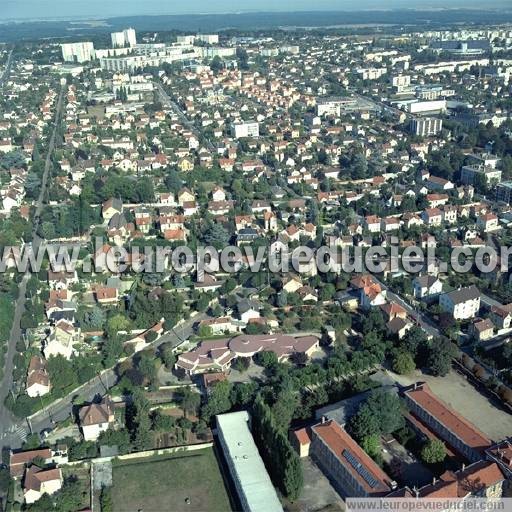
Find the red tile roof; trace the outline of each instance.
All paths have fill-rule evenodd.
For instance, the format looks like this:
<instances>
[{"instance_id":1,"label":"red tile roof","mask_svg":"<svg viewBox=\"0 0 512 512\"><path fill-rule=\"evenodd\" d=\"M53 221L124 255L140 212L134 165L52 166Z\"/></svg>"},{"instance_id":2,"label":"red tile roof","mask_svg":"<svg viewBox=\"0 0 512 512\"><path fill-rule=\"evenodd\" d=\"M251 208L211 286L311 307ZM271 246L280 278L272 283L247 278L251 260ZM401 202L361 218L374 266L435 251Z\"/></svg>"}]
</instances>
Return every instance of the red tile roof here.
<instances>
[{"instance_id":1,"label":"red tile roof","mask_svg":"<svg viewBox=\"0 0 512 512\"><path fill-rule=\"evenodd\" d=\"M490 447L492 441L467 420L449 407L432 393L428 385L424 383L405 392L405 395L418 404L424 410L452 432L468 446L478 451L482 451Z\"/></svg>"},{"instance_id":2,"label":"red tile roof","mask_svg":"<svg viewBox=\"0 0 512 512\"><path fill-rule=\"evenodd\" d=\"M387 493L391 492L390 478L362 449L340 425L331 419L330 421L318 424L312 427L313 437L318 436L330 449L340 461L341 464L350 471L354 478L364 488L371 494ZM371 487L361 475L346 459L344 454L347 450L352 454L363 467L367 470L370 475L374 477L377 483L374 487Z\"/></svg>"}]
</instances>

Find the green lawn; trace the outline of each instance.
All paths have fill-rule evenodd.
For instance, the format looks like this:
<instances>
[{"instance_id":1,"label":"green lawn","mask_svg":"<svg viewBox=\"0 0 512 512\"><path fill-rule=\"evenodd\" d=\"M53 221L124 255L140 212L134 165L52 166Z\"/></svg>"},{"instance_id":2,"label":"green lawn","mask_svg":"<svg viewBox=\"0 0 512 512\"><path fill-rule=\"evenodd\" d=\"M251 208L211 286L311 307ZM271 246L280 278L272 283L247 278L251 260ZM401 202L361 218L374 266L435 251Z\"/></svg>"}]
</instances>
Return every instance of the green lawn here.
<instances>
[{"instance_id":1,"label":"green lawn","mask_svg":"<svg viewBox=\"0 0 512 512\"><path fill-rule=\"evenodd\" d=\"M136 512L140 510L147 512L227 512L232 510L216 457L212 448L191 452L182 452L170 455L122 462L113 465L113 480L112 495L115 512ZM185 501L190 498L190 504Z\"/></svg>"}]
</instances>

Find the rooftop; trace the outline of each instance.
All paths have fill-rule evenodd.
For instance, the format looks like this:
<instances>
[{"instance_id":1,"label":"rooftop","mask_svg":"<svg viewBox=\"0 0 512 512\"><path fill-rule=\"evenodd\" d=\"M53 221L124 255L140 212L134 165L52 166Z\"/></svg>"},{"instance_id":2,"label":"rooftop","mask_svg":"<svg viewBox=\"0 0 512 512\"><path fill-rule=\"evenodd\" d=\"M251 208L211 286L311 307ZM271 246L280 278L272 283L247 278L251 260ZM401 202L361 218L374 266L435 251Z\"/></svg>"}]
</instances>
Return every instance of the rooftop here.
<instances>
[{"instance_id":1,"label":"rooftop","mask_svg":"<svg viewBox=\"0 0 512 512\"><path fill-rule=\"evenodd\" d=\"M237 487L243 495L248 506L247 510L254 512L282 512L283 509L259 453L248 426L249 415L246 411L217 415L216 418L219 433L223 441L225 457L231 462L235 475L231 475L240 483Z\"/></svg>"}]
</instances>

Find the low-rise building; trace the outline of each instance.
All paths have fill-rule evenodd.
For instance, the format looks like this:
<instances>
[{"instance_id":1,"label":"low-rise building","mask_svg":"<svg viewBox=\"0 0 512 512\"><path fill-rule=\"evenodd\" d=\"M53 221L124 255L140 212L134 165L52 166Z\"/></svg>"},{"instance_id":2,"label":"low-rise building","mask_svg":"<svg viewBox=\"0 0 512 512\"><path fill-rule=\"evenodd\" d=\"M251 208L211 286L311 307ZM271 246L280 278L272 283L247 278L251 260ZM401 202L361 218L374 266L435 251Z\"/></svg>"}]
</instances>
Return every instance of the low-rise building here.
<instances>
[{"instance_id":1,"label":"low-rise building","mask_svg":"<svg viewBox=\"0 0 512 512\"><path fill-rule=\"evenodd\" d=\"M329 479L342 497L379 497L390 493L396 484L382 470L362 449L341 426L332 420L319 423L311 428L311 441L309 454L321 470Z\"/></svg>"},{"instance_id":2,"label":"low-rise building","mask_svg":"<svg viewBox=\"0 0 512 512\"><path fill-rule=\"evenodd\" d=\"M473 285L468 287L459 289L440 295L439 300L439 304L444 312L450 313L455 320L467 320L475 317L480 309L480 303L481 295L477 287Z\"/></svg>"},{"instance_id":3,"label":"low-rise building","mask_svg":"<svg viewBox=\"0 0 512 512\"><path fill-rule=\"evenodd\" d=\"M219 441L243 511L248 512L282 512L283 509L260 455L249 428L250 417L246 410L216 416L217 429Z\"/></svg>"},{"instance_id":4,"label":"low-rise building","mask_svg":"<svg viewBox=\"0 0 512 512\"><path fill-rule=\"evenodd\" d=\"M484 457L484 453L492 444L490 439L467 420L450 408L436 396L432 392L426 383L415 384L403 393L407 405L412 415L434 432L438 436L470 461L475 462L480 460Z\"/></svg>"},{"instance_id":5,"label":"low-rise building","mask_svg":"<svg viewBox=\"0 0 512 512\"><path fill-rule=\"evenodd\" d=\"M85 406L80 409L79 414L80 424L85 442L86 441L96 441L101 433L107 430L114 425L114 419L113 404L108 400L104 400L98 404L90 404Z\"/></svg>"}]
</instances>

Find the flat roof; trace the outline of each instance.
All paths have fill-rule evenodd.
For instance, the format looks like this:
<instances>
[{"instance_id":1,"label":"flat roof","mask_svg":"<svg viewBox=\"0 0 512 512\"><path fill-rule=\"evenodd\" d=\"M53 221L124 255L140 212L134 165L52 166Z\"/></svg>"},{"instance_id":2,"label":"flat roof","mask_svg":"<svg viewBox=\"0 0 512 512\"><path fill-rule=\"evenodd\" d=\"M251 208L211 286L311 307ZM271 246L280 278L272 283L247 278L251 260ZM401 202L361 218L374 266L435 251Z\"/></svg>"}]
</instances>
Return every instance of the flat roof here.
<instances>
[{"instance_id":1,"label":"flat roof","mask_svg":"<svg viewBox=\"0 0 512 512\"><path fill-rule=\"evenodd\" d=\"M245 411L216 415L217 426L223 442L224 455L231 462L234 473L233 478L239 482L238 490L242 493L248 506L248 510L252 512L283 512L282 506L262 460L248 426L249 414Z\"/></svg>"}]
</instances>

